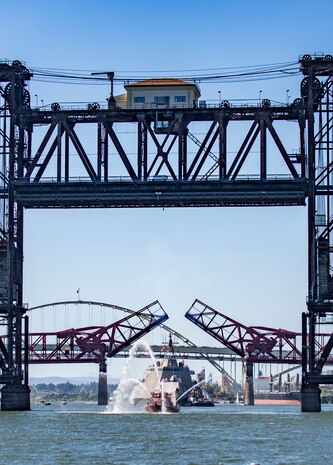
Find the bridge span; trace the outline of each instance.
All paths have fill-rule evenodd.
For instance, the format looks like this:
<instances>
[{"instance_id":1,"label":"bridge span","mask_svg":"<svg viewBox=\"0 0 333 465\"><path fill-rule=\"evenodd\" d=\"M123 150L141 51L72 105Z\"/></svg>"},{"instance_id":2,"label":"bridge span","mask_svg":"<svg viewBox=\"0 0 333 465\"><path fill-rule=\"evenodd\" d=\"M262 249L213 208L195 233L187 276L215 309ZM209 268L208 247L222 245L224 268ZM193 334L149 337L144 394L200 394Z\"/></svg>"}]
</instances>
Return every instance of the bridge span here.
<instances>
[{"instance_id":1,"label":"bridge span","mask_svg":"<svg viewBox=\"0 0 333 465\"><path fill-rule=\"evenodd\" d=\"M116 351L112 348L101 353L101 339L96 337L99 332L104 334L113 324L106 326L104 322L112 318L113 320L123 314L133 317L137 316L138 312L127 308L103 302L98 302L90 300L70 300L44 304L28 309L31 321L38 312L44 312L46 315L39 315L38 319L42 325L45 320L51 320L53 325L55 318L46 316L63 309L67 313L75 314L75 310L80 311L84 306L88 307L90 313L100 313L103 323L98 326L89 326L77 329L72 328L49 331L30 332L24 338L27 342L26 350L29 364L99 363L105 373L106 368L105 363L106 357L112 357L123 358L128 356L131 341L127 339L127 334L133 327L126 321L126 333L121 331L121 340ZM165 342L171 334L176 342L174 346L175 355L180 358L195 360L205 360L230 381L230 386L237 386L238 384L222 365L222 361L236 361L236 355L227 348L219 347L202 347L198 346L185 336L159 320L158 325L165 333ZM139 317L150 322L151 316L147 311L150 307L155 308L161 313L161 305L156 301L139 311ZM156 358L164 358L164 351L167 346L167 342L161 345L152 344L151 348ZM89 339L90 346L85 345L83 349L80 337L93 333L94 337ZM147 353L138 351L136 357L143 358L148 357ZM69 318L62 315L61 321L65 321ZM110 343L110 338L103 342ZM153 329L155 325L148 329ZM242 360L238 357L237 361Z\"/></svg>"}]
</instances>

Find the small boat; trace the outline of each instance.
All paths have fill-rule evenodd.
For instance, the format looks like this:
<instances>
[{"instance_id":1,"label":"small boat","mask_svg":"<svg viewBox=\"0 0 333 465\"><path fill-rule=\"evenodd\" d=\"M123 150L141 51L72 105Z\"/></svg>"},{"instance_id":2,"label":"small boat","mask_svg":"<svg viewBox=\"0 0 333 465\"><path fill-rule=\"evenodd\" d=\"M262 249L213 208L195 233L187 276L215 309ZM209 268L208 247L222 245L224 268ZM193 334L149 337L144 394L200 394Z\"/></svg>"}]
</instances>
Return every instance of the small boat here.
<instances>
[{"instance_id":1,"label":"small boat","mask_svg":"<svg viewBox=\"0 0 333 465\"><path fill-rule=\"evenodd\" d=\"M192 396L189 396L188 401L185 406L202 407L213 407L215 406L214 402L210 399L206 391L204 390L199 386L195 386L193 390L193 392Z\"/></svg>"},{"instance_id":2,"label":"small boat","mask_svg":"<svg viewBox=\"0 0 333 465\"><path fill-rule=\"evenodd\" d=\"M64 401L63 399L61 403L63 404L61 405L66 405L67 403L68 402L64 399Z\"/></svg>"},{"instance_id":3,"label":"small boat","mask_svg":"<svg viewBox=\"0 0 333 465\"><path fill-rule=\"evenodd\" d=\"M171 397L170 393L163 393L163 397L161 391L155 391L151 393L151 398L146 407L145 406L145 410L150 413L166 412L171 413L175 413L179 412L179 406L174 404Z\"/></svg>"},{"instance_id":4,"label":"small boat","mask_svg":"<svg viewBox=\"0 0 333 465\"><path fill-rule=\"evenodd\" d=\"M38 399L36 403L36 405L40 405L47 406L51 405L51 403L52 402L41 399Z\"/></svg>"},{"instance_id":5,"label":"small boat","mask_svg":"<svg viewBox=\"0 0 333 465\"><path fill-rule=\"evenodd\" d=\"M200 407L213 407L215 406L214 402L208 399L203 398L201 399L196 399L187 404L187 406Z\"/></svg>"}]
</instances>

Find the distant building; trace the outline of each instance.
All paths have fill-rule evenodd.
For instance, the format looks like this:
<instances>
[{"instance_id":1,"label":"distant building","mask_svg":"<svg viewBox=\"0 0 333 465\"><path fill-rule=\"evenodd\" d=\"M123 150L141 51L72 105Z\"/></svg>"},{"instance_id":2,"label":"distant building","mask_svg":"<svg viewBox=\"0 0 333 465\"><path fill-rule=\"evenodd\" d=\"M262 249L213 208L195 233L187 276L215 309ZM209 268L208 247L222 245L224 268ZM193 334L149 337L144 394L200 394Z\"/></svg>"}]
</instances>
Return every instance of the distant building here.
<instances>
[{"instance_id":1,"label":"distant building","mask_svg":"<svg viewBox=\"0 0 333 465\"><path fill-rule=\"evenodd\" d=\"M143 108L150 109L185 108L191 108L197 105L201 94L197 85L177 79L172 78L160 79L151 79L125 85L126 93L116 97L116 105L121 108L134 109L141 109Z\"/></svg>"},{"instance_id":2,"label":"distant building","mask_svg":"<svg viewBox=\"0 0 333 465\"><path fill-rule=\"evenodd\" d=\"M254 392L257 393L265 393L270 392L270 377L268 376L259 376L254 379Z\"/></svg>"},{"instance_id":3,"label":"distant building","mask_svg":"<svg viewBox=\"0 0 333 465\"><path fill-rule=\"evenodd\" d=\"M197 372L196 381L198 383L205 380L205 368L203 368L198 374Z\"/></svg>"},{"instance_id":4,"label":"distant building","mask_svg":"<svg viewBox=\"0 0 333 465\"><path fill-rule=\"evenodd\" d=\"M231 389L231 384L227 376L223 374L222 373L221 384L221 392L229 392Z\"/></svg>"}]
</instances>

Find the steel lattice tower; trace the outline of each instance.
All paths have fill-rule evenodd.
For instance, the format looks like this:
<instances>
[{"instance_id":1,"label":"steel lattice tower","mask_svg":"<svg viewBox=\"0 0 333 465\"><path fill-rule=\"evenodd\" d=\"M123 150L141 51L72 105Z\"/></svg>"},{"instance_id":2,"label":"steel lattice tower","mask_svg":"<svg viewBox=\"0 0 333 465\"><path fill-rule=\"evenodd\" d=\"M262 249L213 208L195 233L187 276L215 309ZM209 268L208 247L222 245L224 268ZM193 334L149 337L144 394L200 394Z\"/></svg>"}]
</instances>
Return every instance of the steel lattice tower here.
<instances>
[{"instance_id":1,"label":"steel lattice tower","mask_svg":"<svg viewBox=\"0 0 333 465\"><path fill-rule=\"evenodd\" d=\"M333 335L329 340L325 348L320 356L315 357L315 334L319 332L319 328L325 325L330 328L333 323L333 312L332 249L332 228L333 224L332 209L333 125L333 75L332 56L315 56L305 55L300 61L302 71L305 76L301 84L301 95L306 105L305 115L307 123L308 165L308 273L308 312L303 313L302 372L302 411L320 411L320 393L319 384L333 384L333 375L324 375L322 371L333 345Z\"/></svg>"},{"instance_id":2,"label":"steel lattice tower","mask_svg":"<svg viewBox=\"0 0 333 465\"><path fill-rule=\"evenodd\" d=\"M2 391L2 409L9 410L24 410L30 407L30 390L28 384L28 371L27 352L22 345L22 331L28 332L28 318L24 317L25 311L23 307L23 207L16 202L14 182L17 177L23 174L23 158L18 154L27 152L30 137L29 132L20 119L19 114L22 110L30 109L30 96L25 87L31 76L28 70L18 60L10 63L0 63L0 81L6 85L1 90L2 103L0 116L1 126L0 132L1 146L1 173L0 177L1 189L0 254L0 313L1 321L7 328L7 344L1 343L0 347L1 351L0 359L2 375L1 382L6 384Z\"/></svg>"}]
</instances>

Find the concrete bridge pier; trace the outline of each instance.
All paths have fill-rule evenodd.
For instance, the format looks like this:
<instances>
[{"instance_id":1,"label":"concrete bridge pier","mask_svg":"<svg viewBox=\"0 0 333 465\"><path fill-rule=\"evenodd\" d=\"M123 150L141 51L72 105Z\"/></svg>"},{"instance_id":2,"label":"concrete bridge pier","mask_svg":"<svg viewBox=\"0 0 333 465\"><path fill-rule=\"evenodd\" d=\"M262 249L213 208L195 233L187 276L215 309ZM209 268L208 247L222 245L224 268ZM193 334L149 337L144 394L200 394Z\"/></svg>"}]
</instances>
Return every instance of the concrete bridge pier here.
<instances>
[{"instance_id":1,"label":"concrete bridge pier","mask_svg":"<svg viewBox=\"0 0 333 465\"><path fill-rule=\"evenodd\" d=\"M98 405L108 405L108 400L107 379L107 366L105 362L106 361L99 363L99 373L98 394Z\"/></svg>"},{"instance_id":2,"label":"concrete bridge pier","mask_svg":"<svg viewBox=\"0 0 333 465\"><path fill-rule=\"evenodd\" d=\"M320 398L321 391L319 385L307 384L303 384L301 390L301 412L321 412L321 396Z\"/></svg>"},{"instance_id":3,"label":"concrete bridge pier","mask_svg":"<svg viewBox=\"0 0 333 465\"><path fill-rule=\"evenodd\" d=\"M254 395L253 374L253 364L254 363L247 361L245 365L244 376L244 392L243 396L244 400L244 405L254 405Z\"/></svg>"},{"instance_id":4,"label":"concrete bridge pier","mask_svg":"<svg viewBox=\"0 0 333 465\"><path fill-rule=\"evenodd\" d=\"M14 383L5 385L1 390L1 411L23 411L30 410L30 390L29 386L23 385L19 383Z\"/></svg>"}]
</instances>

